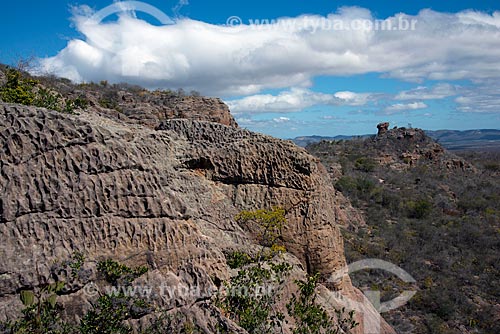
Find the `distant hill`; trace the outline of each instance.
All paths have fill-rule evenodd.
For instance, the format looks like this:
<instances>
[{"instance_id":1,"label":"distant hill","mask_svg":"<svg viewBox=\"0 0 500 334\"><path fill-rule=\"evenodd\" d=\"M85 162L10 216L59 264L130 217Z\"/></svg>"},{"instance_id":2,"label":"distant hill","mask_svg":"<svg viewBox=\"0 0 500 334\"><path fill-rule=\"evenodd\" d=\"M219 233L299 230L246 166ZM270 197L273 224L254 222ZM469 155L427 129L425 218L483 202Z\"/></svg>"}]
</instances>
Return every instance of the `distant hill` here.
<instances>
[{"instance_id":1,"label":"distant hill","mask_svg":"<svg viewBox=\"0 0 500 334\"><path fill-rule=\"evenodd\" d=\"M467 150L500 151L500 130L492 129L480 129L478 130L467 130L463 131L453 130L439 130L435 131L427 130L425 132L428 136L437 141L448 150ZM310 144L319 142L323 140L349 140L355 138L365 138L373 135L348 136L342 135L329 137L327 136L303 136L292 139L293 142L299 146L305 147Z\"/></svg>"},{"instance_id":2,"label":"distant hill","mask_svg":"<svg viewBox=\"0 0 500 334\"><path fill-rule=\"evenodd\" d=\"M319 142L323 140L331 141L334 140L350 140L354 138L364 138L372 136L373 135L360 135L362 136L354 135L349 136L347 135L339 135L332 137L314 135L312 136L303 136L297 137L291 140L297 145L303 147L305 147L310 144Z\"/></svg>"},{"instance_id":3,"label":"distant hill","mask_svg":"<svg viewBox=\"0 0 500 334\"><path fill-rule=\"evenodd\" d=\"M478 130L468 130L464 131L450 130L426 131L426 134L438 142L449 150L496 150L500 151L500 130L490 129L482 129Z\"/></svg>"}]
</instances>

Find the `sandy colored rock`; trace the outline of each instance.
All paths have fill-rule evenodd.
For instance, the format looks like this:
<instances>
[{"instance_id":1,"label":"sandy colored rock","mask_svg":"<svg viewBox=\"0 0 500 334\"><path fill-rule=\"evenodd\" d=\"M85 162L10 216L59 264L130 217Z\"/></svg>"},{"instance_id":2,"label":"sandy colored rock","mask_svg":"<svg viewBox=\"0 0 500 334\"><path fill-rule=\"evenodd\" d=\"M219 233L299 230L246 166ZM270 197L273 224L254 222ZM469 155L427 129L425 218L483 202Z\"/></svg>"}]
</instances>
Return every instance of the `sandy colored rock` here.
<instances>
[{"instance_id":1,"label":"sandy colored rock","mask_svg":"<svg viewBox=\"0 0 500 334\"><path fill-rule=\"evenodd\" d=\"M1 175L0 246L0 317L18 315L21 305L17 302L19 289L29 289L54 280L57 264L80 250L90 262L88 281L96 278L95 261L109 257L131 266L144 265L149 266L150 272L140 279L153 286L173 284L200 289L200 295L163 300L160 295L153 298L157 304L195 318L204 324L206 333L214 333L214 324L223 321L230 328L242 332L209 302L214 284L228 279L231 273L226 264L224 252L233 249L253 250L257 246L256 237L233 219L240 211L279 206L285 208L288 223L283 229L283 242L298 264L297 268L303 275L320 271L325 281L335 272L345 267L342 238L337 225L344 224L342 210L336 203L336 193L323 166L303 149L289 142L217 123L183 119L177 119L161 122L156 129L91 113L73 116L25 106L0 104ZM71 310L88 309L91 298L81 292L90 283L80 282L63 300L66 308ZM334 284L325 285L357 298L363 295L351 286L349 276L345 275ZM392 333L391 328L385 325L383 333Z\"/></svg>"}]
</instances>

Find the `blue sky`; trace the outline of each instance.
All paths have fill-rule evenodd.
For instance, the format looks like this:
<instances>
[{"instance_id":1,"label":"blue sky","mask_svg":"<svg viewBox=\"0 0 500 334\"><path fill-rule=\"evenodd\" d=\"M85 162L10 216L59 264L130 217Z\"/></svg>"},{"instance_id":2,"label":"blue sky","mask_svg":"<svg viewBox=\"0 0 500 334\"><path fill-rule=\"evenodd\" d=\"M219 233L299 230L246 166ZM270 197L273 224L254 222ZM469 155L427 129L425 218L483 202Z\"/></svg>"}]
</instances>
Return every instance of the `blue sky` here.
<instances>
[{"instance_id":1,"label":"blue sky","mask_svg":"<svg viewBox=\"0 0 500 334\"><path fill-rule=\"evenodd\" d=\"M500 128L500 3L496 1L332 1L320 0L298 1L261 1L151 0L145 2L172 18L176 24L163 25L155 15L136 6L136 12L121 10L101 21L88 25L88 18L114 2L110 1L92 1L48 3L29 1L7 2L2 7L4 14L0 23L0 63L14 64L19 58L36 58L36 71L68 77L76 81L92 81L131 82L151 88L182 88L224 98L242 127L284 138L306 135L373 134L377 122L388 121L397 126L411 125L426 129L455 129ZM391 23L391 30L376 29L382 21ZM404 25L414 22L414 30ZM267 20L273 24L262 25L262 20Z\"/></svg>"}]
</instances>

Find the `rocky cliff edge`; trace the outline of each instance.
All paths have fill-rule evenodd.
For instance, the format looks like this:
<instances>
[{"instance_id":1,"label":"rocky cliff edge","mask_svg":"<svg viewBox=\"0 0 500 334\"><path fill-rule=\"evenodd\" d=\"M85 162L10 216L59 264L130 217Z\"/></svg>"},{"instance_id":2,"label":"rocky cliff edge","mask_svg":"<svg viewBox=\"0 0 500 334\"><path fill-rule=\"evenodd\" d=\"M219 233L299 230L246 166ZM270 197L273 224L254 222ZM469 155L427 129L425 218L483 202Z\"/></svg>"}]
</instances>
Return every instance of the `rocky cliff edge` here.
<instances>
[{"instance_id":1,"label":"rocky cliff edge","mask_svg":"<svg viewBox=\"0 0 500 334\"><path fill-rule=\"evenodd\" d=\"M280 206L286 210L287 224L283 227L282 240L287 249L289 262L295 265L294 274L296 279L319 270L324 280L345 266L342 237L337 226L344 215L340 211L331 182L321 164L302 149L289 142L216 123L183 119L164 120L155 129L93 113L68 115L39 108L10 104L0 104L0 191L2 195L0 205L0 318L18 315L22 307L18 292L24 289L30 289L52 281L65 279L54 272L54 265L69 257L76 251L83 253L89 261L86 278L73 284L62 298L68 317L76 317L90 307L93 298L85 293L96 275L95 263L100 259L112 258L131 266L144 265L150 270L141 279L151 286L178 285L200 289L197 296L178 296L170 299L156 298L153 303L167 310L178 310L198 323L205 333L214 333L221 323L234 332L246 333L216 308L211 300L214 289L234 273L227 266L225 256L228 250L240 249L250 251L258 246L255 235L236 222L235 217L241 210L250 210ZM322 302L331 309L342 304L331 289L335 289L349 298L364 302L363 295L352 287L348 275L321 287ZM376 312L369 305L356 315L363 324L354 331L361 334L370 321L378 320ZM393 333L392 329L382 320L382 333ZM138 324L147 320L148 314L131 322Z\"/></svg>"}]
</instances>

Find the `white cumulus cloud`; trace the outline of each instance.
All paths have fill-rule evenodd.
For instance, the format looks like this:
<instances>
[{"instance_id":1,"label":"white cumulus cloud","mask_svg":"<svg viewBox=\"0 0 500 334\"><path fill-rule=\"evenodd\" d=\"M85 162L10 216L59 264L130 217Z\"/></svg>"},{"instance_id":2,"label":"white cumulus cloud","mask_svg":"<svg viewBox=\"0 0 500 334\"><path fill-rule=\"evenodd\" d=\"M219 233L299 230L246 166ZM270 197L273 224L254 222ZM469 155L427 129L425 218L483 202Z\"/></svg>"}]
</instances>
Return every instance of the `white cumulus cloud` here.
<instances>
[{"instance_id":1,"label":"white cumulus cloud","mask_svg":"<svg viewBox=\"0 0 500 334\"><path fill-rule=\"evenodd\" d=\"M294 88L282 92L277 95L267 94L260 94L248 96L238 99L225 101L229 106L232 112L237 114L240 113L278 112L298 112L310 107L325 105L342 105L357 106L366 104L370 98L371 94L367 93L356 93L347 91L337 92L333 94L328 94L319 92L315 92L304 88Z\"/></svg>"},{"instance_id":2,"label":"white cumulus cloud","mask_svg":"<svg viewBox=\"0 0 500 334\"><path fill-rule=\"evenodd\" d=\"M284 117L280 117L276 118L273 118L273 121L277 123L286 123L290 121L290 118Z\"/></svg>"},{"instance_id":3,"label":"white cumulus cloud","mask_svg":"<svg viewBox=\"0 0 500 334\"><path fill-rule=\"evenodd\" d=\"M411 81L468 79L481 80L500 78L500 12L490 14L479 12L442 13L425 9L415 16L399 14L384 20L394 27L405 20L416 20L415 30L377 30L355 22L374 22L370 11L360 8L344 8L327 16L304 15L265 27L248 24L233 27L206 23L189 19L180 19L173 25L157 26L123 13L117 22L92 22L87 19L91 14L87 8L74 16L74 24L84 38L70 40L65 48L53 57L41 59L39 71L48 72L78 81L97 81L106 79L111 82L125 81L153 88L175 88L194 89L209 95L237 96L256 94L265 89L311 86L312 78L319 75L347 75L377 72L387 76ZM268 97L268 103L278 109L294 108L301 103L287 100L282 108ZM332 97L315 96L319 100ZM331 31L343 27L343 31Z\"/></svg>"},{"instance_id":4,"label":"white cumulus cloud","mask_svg":"<svg viewBox=\"0 0 500 334\"><path fill-rule=\"evenodd\" d=\"M406 91L401 92L394 98L397 100L424 100L441 99L452 96L457 95L457 88L449 83L440 83L431 88L427 87L420 86L414 89Z\"/></svg>"},{"instance_id":5,"label":"white cumulus cloud","mask_svg":"<svg viewBox=\"0 0 500 334\"><path fill-rule=\"evenodd\" d=\"M403 103L399 103L391 105L385 108L385 113L387 114L391 114L403 111L414 110L423 109L428 108L428 105L422 102L414 102L410 103L406 103L408 104Z\"/></svg>"},{"instance_id":6,"label":"white cumulus cloud","mask_svg":"<svg viewBox=\"0 0 500 334\"><path fill-rule=\"evenodd\" d=\"M493 82L488 82L479 86L465 88L461 90L461 94L455 100L458 110L464 112L489 113L500 113L500 85L495 81Z\"/></svg>"}]
</instances>

